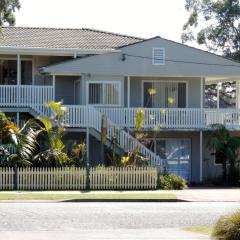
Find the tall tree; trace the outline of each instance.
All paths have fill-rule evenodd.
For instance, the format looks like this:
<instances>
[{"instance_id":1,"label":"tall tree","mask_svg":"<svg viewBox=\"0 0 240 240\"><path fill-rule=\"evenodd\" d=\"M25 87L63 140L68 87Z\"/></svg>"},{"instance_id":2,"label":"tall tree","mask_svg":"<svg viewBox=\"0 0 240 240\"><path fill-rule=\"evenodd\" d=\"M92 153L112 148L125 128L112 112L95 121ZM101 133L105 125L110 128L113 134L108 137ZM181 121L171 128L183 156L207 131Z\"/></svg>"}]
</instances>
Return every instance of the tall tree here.
<instances>
[{"instance_id":1,"label":"tall tree","mask_svg":"<svg viewBox=\"0 0 240 240\"><path fill-rule=\"evenodd\" d=\"M195 41L199 44L204 44L209 50L214 52L219 51L224 55L233 59L240 60L240 7L239 0L186 0L185 8L190 14L188 20L183 27L182 40L184 42L191 41Z\"/></svg>"},{"instance_id":2,"label":"tall tree","mask_svg":"<svg viewBox=\"0 0 240 240\"><path fill-rule=\"evenodd\" d=\"M0 26L2 26L7 23L9 26L15 25L15 18L14 13L15 11L20 9L21 6L19 0L0 0Z\"/></svg>"},{"instance_id":3,"label":"tall tree","mask_svg":"<svg viewBox=\"0 0 240 240\"><path fill-rule=\"evenodd\" d=\"M229 179L232 184L239 184L239 177L238 173L239 169L236 168L237 163L239 163L238 157L238 153L240 146L240 137L236 136L231 136L230 132L228 131L224 125L214 124L213 124L210 132L211 134L210 138L207 145L209 149L213 150L215 151L215 155L220 159L222 163L223 173L223 179L227 181L227 164L230 164L230 170Z\"/></svg>"}]
</instances>

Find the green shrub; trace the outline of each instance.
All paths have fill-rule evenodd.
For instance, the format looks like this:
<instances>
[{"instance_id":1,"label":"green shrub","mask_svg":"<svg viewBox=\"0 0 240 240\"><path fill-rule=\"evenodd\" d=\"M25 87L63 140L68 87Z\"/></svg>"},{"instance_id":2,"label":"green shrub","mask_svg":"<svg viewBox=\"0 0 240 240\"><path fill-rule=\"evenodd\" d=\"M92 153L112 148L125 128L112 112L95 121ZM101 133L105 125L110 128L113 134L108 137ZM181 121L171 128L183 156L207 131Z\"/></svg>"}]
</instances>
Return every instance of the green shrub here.
<instances>
[{"instance_id":1,"label":"green shrub","mask_svg":"<svg viewBox=\"0 0 240 240\"><path fill-rule=\"evenodd\" d=\"M240 238L240 211L239 211L229 215L227 215L220 218L215 225L213 229L213 233L212 234L215 239L220 240L239 240Z\"/></svg>"},{"instance_id":2,"label":"green shrub","mask_svg":"<svg viewBox=\"0 0 240 240\"><path fill-rule=\"evenodd\" d=\"M172 174L168 174L164 175L160 175L160 189L167 190L181 190L187 187L187 183L185 179L179 176Z\"/></svg>"}]
</instances>

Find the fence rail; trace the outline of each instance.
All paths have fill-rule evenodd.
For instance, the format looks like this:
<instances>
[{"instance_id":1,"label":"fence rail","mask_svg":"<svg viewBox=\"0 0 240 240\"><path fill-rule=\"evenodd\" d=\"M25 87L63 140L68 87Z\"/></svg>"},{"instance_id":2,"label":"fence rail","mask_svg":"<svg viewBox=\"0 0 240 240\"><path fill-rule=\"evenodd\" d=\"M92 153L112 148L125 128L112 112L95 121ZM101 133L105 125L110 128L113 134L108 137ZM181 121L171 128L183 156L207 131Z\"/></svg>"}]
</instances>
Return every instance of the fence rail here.
<instances>
[{"instance_id":1,"label":"fence rail","mask_svg":"<svg viewBox=\"0 0 240 240\"><path fill-rule=\"evenodd\" d=\"M103 167L99 168L90 168L89 173L86 168L0 168L0 190L85 190L89 188L93 190L122 189L156 189L157 185L158 169L153 167L123 168L112 167L106 168ZM90 186L86 186L88 182Z\"/></svg>"}]
</instances>

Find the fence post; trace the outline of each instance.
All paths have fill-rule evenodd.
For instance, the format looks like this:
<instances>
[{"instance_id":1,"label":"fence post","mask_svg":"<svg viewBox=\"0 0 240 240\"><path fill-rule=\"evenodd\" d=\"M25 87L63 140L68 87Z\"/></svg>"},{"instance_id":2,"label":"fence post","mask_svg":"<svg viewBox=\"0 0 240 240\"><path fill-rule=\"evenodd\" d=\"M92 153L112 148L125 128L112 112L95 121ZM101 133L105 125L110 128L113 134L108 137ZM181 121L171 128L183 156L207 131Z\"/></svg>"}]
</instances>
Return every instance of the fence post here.
<instances>
[{"instance_id":1,"label":"fence post","mask_svg":"<svg viewBox=\"0 0 240 240\"><path fill-rule=\"evenodd\" d=\"M160 168L157 168L157 189L161 188L160 187L160 175L165 173L163 172L162 174Z\"/></svg>"},{"instance_id":2,"label":"fence post","mask_svg":"<svg viewBox=\"0 0 240 240\"><path fill-rule=\"evenodd\" d=\"M90 167L89 163L87 163L86 170L86 190L88 190L89 192L90 188Z\"/></svg>"},{"instance_id":3,"label":"fence post","mask_svg":"<svg viewBox=\"0 0 240 240\"><path fill-rule=\"evenodd\" d=\"M16 164L14 167L14 190L18 190L18 168Z\"/></svg>"}]
</instances>

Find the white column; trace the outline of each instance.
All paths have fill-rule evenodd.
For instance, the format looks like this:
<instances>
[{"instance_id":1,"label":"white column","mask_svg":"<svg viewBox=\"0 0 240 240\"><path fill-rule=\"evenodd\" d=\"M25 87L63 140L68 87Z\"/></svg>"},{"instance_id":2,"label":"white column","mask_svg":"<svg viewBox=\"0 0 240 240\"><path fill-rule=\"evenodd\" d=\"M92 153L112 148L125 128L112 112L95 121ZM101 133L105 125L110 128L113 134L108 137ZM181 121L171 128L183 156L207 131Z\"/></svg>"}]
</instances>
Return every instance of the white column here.
<instances>
[{"instance_id":1,"label":"white column","mask_svg":"<svg viewBox=\"0 0 240 240\"><path fill-rule=\"evenodd\" d=\"M222 83L218 83L217 86L217 109L221 108L220 107L220 91L222 87Z\"/></svg>"},{"instance_id":2,"label":"white column","mask_svg":"<svg viewBox=\"0 0 240 240\"><path fill-rule=\"evenodd\" d=\"M240 109L240 80L236 80L236 109Z\"/></svg>"},{"instance_id":3,"label":"white column","mask_svg":"<svg viewBox=\"0 0 240 240\"><path fill-rule=\"evenodd\" d=\"M204 111L203 107L204 109L205 99L205 78L203 77L201 77L200 84L200 111L201 115L200 113L201 119L200 128L206 127L204 125Z\"/></svg>"},{"instance_id":4,"label":"white column","mask_svg":"<svg viewBox=\"0 0 240 240\"><path fill-rule=\"evenodd\" d=\"M17 56L17 85L21 85L21 58L19 53Z\"/></svg>"},{"instance_id":5,"label":"white column","mask_svg":"<svg viewBox=\"0 0 240 240\"><path fill-rule=\"evenodd\" d=\"M202 150L203 146L203 133L204 132L200 131L200 142L199 157L200 161L199 162L200 165L199 170L199 179L201 183L203 180L203 148Z\"/></svg>"},{"instance_id":6,"label":"white column","mask_svg":"<svg viewBox=\"0 0 240 240\"><path fill-rule=\"evenodd\" d=\"M205 78L203 77L201 77L200 88L200 108L203 109L205 100L204 98L205 94Z\"/></svg>"},{"instance_id":7,"label":"white column","mask_svg":"<svg viewBox=\"0 0 240 240\"><path fill-rule=\"evenodd\" d=\"M127 107L130 108L130 76L128 76L127 79Z\"/></svg>"},{"instance_id":8,"label":"white column","mask_svg":"<svg viewBox=\"0 0 240 240\"><path fill-rule=\"evenodd\" d=\"M55 101L55 84L56 86L55 81L56 80L55 75L52 75L52 79L53 91L53 101Z\"/></svg>"},{"instance_id":9,"label":"white column","mask_svg":"<svg viewBox=\"0 0 240 240\"><path fill-rule=\"evenodd\" d=\"M89 132L89 128L87 128L86 131L86 148L87 146L86 155L87 165L89 165L90 151L90 143Z\"/></svg>"}]
</instances>

